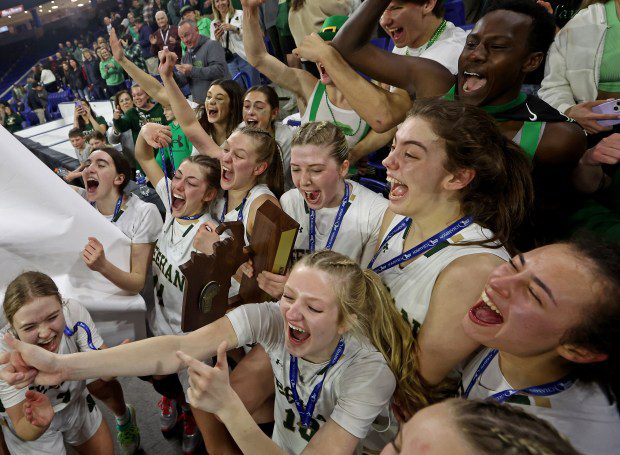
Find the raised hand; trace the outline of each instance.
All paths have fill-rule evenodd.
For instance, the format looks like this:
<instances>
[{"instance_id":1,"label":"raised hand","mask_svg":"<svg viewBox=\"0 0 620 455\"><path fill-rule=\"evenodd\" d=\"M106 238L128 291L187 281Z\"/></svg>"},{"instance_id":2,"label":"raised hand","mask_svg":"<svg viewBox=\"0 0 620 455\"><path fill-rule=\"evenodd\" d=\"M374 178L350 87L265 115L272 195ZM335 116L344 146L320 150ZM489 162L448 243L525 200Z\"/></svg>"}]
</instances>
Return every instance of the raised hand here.
<instances>
[{"instance_id":1,"label":"raised hand","mask_svg":"<svg viewBox=\"0 0 620 455\"><path fill-rule=\"evenodd\" d=\"M84 248L82 252L82 259L89 269L100 272L104 267L106 263L105 253L103 245L94 237L88 237L88 244Z\"/></svg>"},{"instance_id":2,"label":"raised hand","mask_svg":"<svg viewBox=\"0 0 620 455\"><path fill-rule=\"evenodd\" d=\"M211 367L196 359L180 351L176 354L188 368L190 388L187 391L188 401L192 406L207 412L217 413L225 409L227 405L231 404L235 395L234 391L230 385L229 376L229 372L226 355L227 341L223 341L219 346L217 352L217 362L215 366Z\"/></svg>"},{"instance_id":3,"label":"raised hand","mask_svg":"<svg viewBox=\"0 0 620 455\"><path fill-rule=\"evenodd\" d=\"M23 412L26 419L31 425L41 428L47 428L50 424L54 416L54 411L48 397L42 393L31 390L26 391L26 399L23 403Z\"/></svg>"},{"instance_id":4,"label":"raised hand","mask_svg":"<svg viewBox=\"0 0 620 455\"><path fill-rule=\"evenodd\" d=\"M109 39L109 43L111 48L112 54L115 60L120 63L124 58L124 54L122 46L117 36L116 32L113 28L109 34L110 38Z\"/></svg>"},{"instance_id":5,"label":"raised hand","mask_svg":"<svg viewBox=\"0 0 620 455\"><path fill-rule=\"evenodd\" d=\"M594 147L586 151L581 160L584 164L591 165L598 165L603 164L614 165L620 162L620 132L609 136L603 139Z\"/></svg>"},{"instance_id":6,"label":"raised hand","mask_svg":"<svg viewBox=\"0 0 620 455\"><path fill-rule=\"evenodd\" d=\"M158 56L160 61L159 68L159 73L162 77L172 77L174 67L177 61L177 55L166 48L158 52Z\"/></svg>"},{"instance_id":7,"label":"raised hand","mask_svg":"<svg viewBox=\"0 0 620 455\"><path fill-rule=\"evenodd\" d=\"M140 134L149 145L154 148L167 147L171 144L172 140L172 134L170 130L170 127L155 123L146 123L142 128Z\"/></svg>"},{"instance_id":8,"label":"raised hand","mask_svg":"<svg viewBox=\"0 0 620 455\"><path fill-rule=\"evenodd\" d=\"M20 389L32 384L37 374L37 370L26 365L19 353L15 351L0 353L0 364L6 366L0 370L0 379L4 381L8 384L18 389Z\"/></svg>"},{"instance_id":9,"label":"raised hand","mask_svg":"<svg viewBox=\"0 0 620 455\"><path fill-rule=\"evenodd\" d=\"M322 62L322 60L332 52L336 52L336 50L326 42L316 33L312 33L312 34L305 36L302 42L297 48L293 50L293 54L300 58L315 62Z\"/></svg>"}]
</instances>

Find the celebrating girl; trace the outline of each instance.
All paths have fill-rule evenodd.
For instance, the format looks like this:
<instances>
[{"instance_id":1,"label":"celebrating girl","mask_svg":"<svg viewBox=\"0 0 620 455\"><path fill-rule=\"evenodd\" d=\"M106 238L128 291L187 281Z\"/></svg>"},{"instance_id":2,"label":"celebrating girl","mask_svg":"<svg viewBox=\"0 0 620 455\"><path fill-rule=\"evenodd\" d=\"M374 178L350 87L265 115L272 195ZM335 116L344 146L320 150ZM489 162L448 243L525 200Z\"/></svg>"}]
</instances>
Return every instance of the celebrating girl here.
<instances>
[{"instance_id":1,"label":"celebrating girl","mask_svg":"<svg viewBox=\"0 0 620 455\"><path fill-rule=\"evenodd\" d=\"M9 340L27 364L38 369L37 383L97 376L101 370L115 375L167 374L188 364L192 383L188 394L193 405L218 415L244 453L300 453L305 452L332 453L336 447L340 453L353 453L360 439L364 438L376 416L388 403L393 394L412 409L427 402L416 390L415 363L409 356L416 348L411 332L393 305L391 297L376 274L362 268L350 258L331 251L319 251L296 263L286 285L281 302L243 305L215 322L185 336L177 337L157 337L98 352L81 353L73 356L59 356L15 340ZM226 349L254 342L262 344L269 354L276 384L275 429L272 441L262 433L228 383L228 368L225 355ZM218 352L218 363L213 369L192 358L206 359ZM3 377L12 381L21 376L3 370Z\"/></svg>"},{"instance_id":2,"label":"celebrating girl","mask_svg":"<svg viewBox=\"0 0 620 455\"><path fill-rule=\"evenodd\" d=\"M52 382L46 385L31 386L29 391L23 390L24 384L17 384L15 388L4 381L0 382L0 393L6 425L1 425L6 443L11 453L36 455L44 453L65 454L65 443L73 447L81 454L113 454L114 448L109 429L89 392L103 380L90 381L78 380ZM21 274L8 285L3 302L4 314L9 323L0 331L1 336L9 332L22 342L39 346L49 352L64 355L75 352L97 350L105 347L87 310L76 301L68 300L63 302L57 287L51 278L43 273L31 271ZM5 352L9 349L3 338L0 342L0 350ZM132 410L133 424L135 428L135 415Z\"/></svg>"},{"instance_id":3,"label":"celebrating girl","mask_svg":"<svg viewBox=\"0 0 620 455\"><path fill-rule=\"evenodd\" d=\"M383 222L378 250L368 266L379 274L393 295L397 307L416 331L420 328L420 365L424 378L432 384L441 381L451 369L468 356L478 346L463 334L460 322L471 302L477 298L490 271L509 258L507 251L515 230L524 219L532 200L532 186L528 162L521 150L501 134L490 117L479 109L462 104L440 100L417 101L407 119L398 130L390 154L384 161L391 186L388 211ZM452 365L446 370L440 368Z\"/></svg>"}]
</instances>

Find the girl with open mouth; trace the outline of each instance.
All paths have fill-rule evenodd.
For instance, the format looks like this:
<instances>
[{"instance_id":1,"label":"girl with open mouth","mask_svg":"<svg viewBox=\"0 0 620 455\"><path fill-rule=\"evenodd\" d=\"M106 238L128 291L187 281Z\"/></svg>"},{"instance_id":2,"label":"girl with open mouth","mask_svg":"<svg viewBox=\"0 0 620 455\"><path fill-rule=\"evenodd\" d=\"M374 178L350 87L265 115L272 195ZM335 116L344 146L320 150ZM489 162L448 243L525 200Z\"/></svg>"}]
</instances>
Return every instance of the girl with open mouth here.
<instances>
[{"instance_id":1,"label":"girl with open mouth","mask_svg":"<svg viewBox=\"0 0 620 455\"><path fill-rule=\"evenodd\" d=\"M77 449L79 453L114 454L114 447L110 431L91 395L102 398L105 404L110 407L111 398L106 399L99 393L106 380L98 379L87 384L86 380L66 381L59 378L53 379L45 386L33 385L26 389L30 373L26 373L18 383L10 385L5 382L0 383L0 396L3 405L2 416L6 424L2 425L2 431L10 453L20 454L65 453L65 443ZM9 323L0 330L0 350L5 352L10 349L4 340L4 335L8 333L25 343L62 357L71 353L97 350L106 348L86 308L74 300L63 300L54 281L47 275L33 270L17 276L7 287L3 304L4 315ZM123 446L123 453L132 453L139 447L139 435L133 407L128 405L126 420L122 431L132 430L137 437L131 446ZM108 377L107 372L95 378ZM120 398L124 399L119 383Z\"/></svg>"},{"instance_id":2,"label":"girl with open mouth","mask_svg":"<svg viewBox=\"0 0 620 455\"><path fill-rule=\"evenodd\" d=\"M384 219L377 252L368 265L382 277L394 297L396 305L415 330L419 330L422 375L431 383L440 382L457 364L471 354L477 345L468 341L459 323L472 300L478 297L491 270L508 260L515 228L524 220L526 207L531 207L532 187L528 161L520 149L501 135L490 116L475 108L442 100L416 101L408 117L398 130L390 153L384 161L390 185L389 208Z\"/></svg>"},{"instance_id":3,"label":"girl with open mouth","mask_svg":"<svg viewBox=\"0 0 620 455\"><path fill-rule=\"evenodd\" d=\"M460 391L467 399L485 399L514 404L550 423L573 444L579 453L598 454L615 453L620 445L620 419L617 400L620 390L618 323L620 314L620 246L587 236L564 243L548 245L514 257L507 263L496 268L490 275L479 298L461 322L466 335L484 348L464 367Z\"/></svg>"},{"instance_id":4,"label":"girl with open mouth","mask_svg":"<svg viewBox=\"0 0 620 455\"><path fill-rule=\"evenodd\" d=\"M267 85L261 86L254 86L246 91L243 102L243 121L245 125L250 126L264 130L270 133L275 139L279 146L284 173L284 188L286 192L294 187L290 170L290 163L291 143L294 132L293 128L276 120L279 112L279 99L275 90L271 87Z\"/></svg>"},{"instance_id":5,"label":"girl with open mouth","mask_svg":"<svg viewBox=\"0 0 620 455\"><path fill-rule=\"evenodd\" d=\"M415 362L408 356L417 349L410 330L393 304L389 293L375 273L362 268L352 259L332 251L321 251L306 257L294 266L280 302L244 305L211 324L184 336L157 337L101 351L60 356L10 338L6 341L18 351L26 364L37 369L36 382L43 384L54 379L77 380L105 373L123 376L172 373L188 365L190 373L189 397L194 407L216 414L230 432L243 453L283 452L298 454L306 450L318 453L331 453L336 446L341 453L353 453L360 440L364 438L376 416L387 406L392 396L411 411L427 403L426 397L416 390ZM272 441L264 435L230 385L226 350L249 343L261 343L268 352L276 382L275 427ZM1 371L2 378L12 383L29 379L13 373L10 366ZM195 359L208 359L217 353L218 362L214 369Z\"/></svg>"},{"instance_id":6,"label":"girl with open mouth","mask_svg":"<svg viewBox=\"0 0 620 455\"><path fill-rule=\"evenodd\" d=\"M194 247L194 239L201 224L215 221L209 212L220 191L220 168L218 160L205 156L191 156L176 164L173 176L166 176L156 160L153 148L145 139L159 148L169 146L171 139L170 127L155 123L147 123L142 128L136 144L136 159L155 188L166 210L166 217L156 245L152 263L154 283L154 311L148 315L148 323L153 336L183 334L181 327L183 292L185 278L179 267L189 260ZM196 445L199 437L191 411L185 400L183 386L175 374L170 376L149 378L157 392L163 395L160 401L160 428L165 437L171 437L178 422L183 424L183 448L188 453ZM178 406L183 411L179 415Z\"/></svg>"}]
</instances>

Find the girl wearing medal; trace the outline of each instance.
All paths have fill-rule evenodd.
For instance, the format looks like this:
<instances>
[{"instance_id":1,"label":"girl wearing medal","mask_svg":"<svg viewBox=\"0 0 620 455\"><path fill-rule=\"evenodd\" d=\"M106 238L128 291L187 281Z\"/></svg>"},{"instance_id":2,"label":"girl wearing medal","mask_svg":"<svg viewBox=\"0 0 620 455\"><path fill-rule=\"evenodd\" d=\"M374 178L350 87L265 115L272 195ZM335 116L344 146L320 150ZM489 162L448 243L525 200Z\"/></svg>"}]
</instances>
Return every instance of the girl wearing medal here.
<instances>
[{"instance_id":1,"label":"girl wearing medal","mask_svg":"<svg viewBox=\"0 0 620 455\"><path fill-rule=\"evenodd\" d=\"M388 202L380 195L346 178L349 166L348 157L349 148L343 133L332 123L324 121L305 124L296 132L291 145L291 174L296 187L283 195L280 202L284 211L296 220L300 225L293 252L295 260L306 254L323 249L333 250L345 254L361 265L366 265L374 253L383 216ZM286 277L263 271L257 278L262 289L278 299L281 295Z\"/></svg>"},{"instance_id":2,"label":"girl wearing medal","mask_svg":"<svg viewBox=\"0 0 620 455\"><path fill-rule=\"evenodd\" d=\"M576 239L564 244L552 244L514 257L507 263L496 268L487 279L481 295L462 320L462 325L467 336L485 347L463 370L461 393L467 399L487 399L516 405L550 423L573 444L580 453L595 454L616 453L620 444L620 418L617 399L620 389L620 343L618 339L620 316L620 246L589 237Z\"/></svg>"},{"instance_id":3,"label":"girl wearing medal","mask_svg":"<svg viewBox=\"0 0 620 455\"><path fill-rule=\"evenodd\" d=\"M136 294L144 288L149 267L153 257L153 250L162 226L161 217L155 205L145 202L133 195L123 193L132 172L129 163L123 155L112 147L99 147L90 154L82 173L85 189L74 187L87 200L105 217L123 232L131 241L131 251L130 272L124 272L106 259L103 245L95 238L91 236L82 253L82 259L91 270L99 272L121 289Z\"/></svg>"},{"instance_id":4,"label":"girl wearing medal","mask_svg":"<svg viewBox=\"0 0 620 455\"><path fill-rule=\"evenodd\" d=\"M476 348L476 344L468 340L459 324L471 301L477 298L490 271L509 258L507 250L515 229L524 219L528 208L532 203L532 186L528 162L522 151L500 133L489 116L477 108L442 100L416 101L408 117L398 130L389 156L384 160L391 189L389 196L389 209L383 221L378 250L367 266L379 274L393 295L397 307L416 332L420 329L420 364L424 378L431 383L440 382L453 368ZM435 369L437 357L443 359L439 369Z\"/></svg>"},{"instance_id":5,"label":"girl wearing medal","mask_svg":"<svg viewBox=\"0 0 620 455\"><path fill-rule=\"evenodd\" d=\"M245 242L247 243L252 233L255 214L259 207L268 200L279 206L278 197L283 193L283 170L280 153L275 139L266 131L248 126L233 132L220 147L200 126L173 78L172 73L177 56L164 49L160 54L160 72L172 109L188 138L192 138L192 142L203 154L219 158L221 166L220 184L225 196L214 204L212 213L214 218L220 222L231 221L243 221L245 228ZM201 249L200 244L203 235L209 232L206 225L197 238L197 248ZM157 141L149 140L152 145L156 145Z\"/></svg>"},{"instance_id":6,"label":"girl wearing medal","mask_svg":"<svg viewBox=\"0 0 620 455\"><path fill-rule=\"evenodd\" d=\"M429 402L420 394L415 362L408 356L418 348L406 323L393 305L391 296L374 272L362 268L350 258L331 251L320 251L304 258L295 265L289 277L281 301L241 306L215 322L185 336L156 337L102 351L59 356L10 338L6 342L18 351L26 364L38 369L37 382L42 383L95 376L101 372L118 375L167 374L188 365L190 376L189 399L193 406L217 414L244 453L335 453L353 453L359 441L365 437L374 419L387 404L393 395L411 411ZM275 379L276 397L275 410L276 422L272 441L262 433L229 383L225 350L253 342L262 344L269 355ZM24 379L22 373L15 374L10 366L2 370L3 379L13 382ZM218 362L214 369L195 359L209 358L217 353Z\"/></svg>"},{"instance_id":7,"label":"girl wearing medal","mask_svg":"<svg viewBox=\"0 0 620 455\"><path fill-rule=\"evenodd\" d=\"M170 131L161 125L153 123L148 123L142 128L136 144L136 158L148 178L153 184L166 209L166 217L156 245L153 259L154 295L155 300L154 309L148 316L148 327L154 336L182 334L181 324L183 293L185 278L179 267L189 260L193 247L194 238L201 223L214 221L210 214L210 208L218 193L220 170L218 161L205 156L191 156L179 163L172 163L177 167L170 180L155 160L153 149L145 142L144 135L161 147L167 146L170 140ZM191 453L198 444L200 439L189 406L185 403L183 389L178 377L175 373L167 376L148 378L153 383L155 390L163 396L159 404L161 410L160 419L161 429L165 436L170 436L178 421L183 421L183 439L182 443L185 453ZM183 413L178 415L177 404L181 406ZM159 128L164 128L168 135L163 135Z\"/></svg>"}]
</instances>

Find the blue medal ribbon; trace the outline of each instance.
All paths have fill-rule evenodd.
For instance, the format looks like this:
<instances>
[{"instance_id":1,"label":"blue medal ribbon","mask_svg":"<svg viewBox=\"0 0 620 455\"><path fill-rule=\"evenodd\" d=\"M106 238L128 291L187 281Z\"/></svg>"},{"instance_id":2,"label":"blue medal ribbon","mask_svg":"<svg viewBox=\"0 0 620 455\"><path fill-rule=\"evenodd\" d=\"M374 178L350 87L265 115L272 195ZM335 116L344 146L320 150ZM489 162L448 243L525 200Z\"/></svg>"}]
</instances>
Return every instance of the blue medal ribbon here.
<instances>
[{"instance_id":1,"label":"blue medal ribbon","mask_svg":"<svg viewBox=\"0 0 620 455\"><path fill-rule=\"evenodd\" d=\"M322 390L323 384L328 372L337 362L343 354L345 346L344 340L341 337L336 348L332 354L330 361L326 368L321 380L314 388L308 399L308 403L305 407L297 391L298 365L298 358L292 355L290 357L289 378L294 401L301 419L301 425L306 428L310 427L314 410L320 394Z\"/></svg>"},{"instance_id":2,"label":"blue medal ribbon","mask_svg":"<svg viewBox=\"0 0 620 455\"><path fill-rule=\"evenodd\" d=\"M406 218L402 220L389 232L381 244L377 252L371 260L368 266L376 273L380 273L427 252L443 241L451 237L467 227L473 222L472 216L467 216L460 219L438 233L414 247L390 260L378 266L373 268L374 263L384 247L392 237L409 226L412 222L411 218Z\"/></svg>"},{"instance_id":3,"label":"blue medal ribbon","mask_svg":"<svg viewBox=\"0 0 620 455\"><path fill-rule=\"evenodd\" d=\"M345 180L345 189L343 198L340 205L325 247L326 250L331 250L335 242L337 236L344 216L346 212L349 200L350 192L348 183ZM309 209L309 250L311 253L315 252L316 242L316 211L313 209Z\"/></svg>"},{"instance_id":4,"label":"blue medal ribbon","mask_svg":"<svg viewBox=\"0 0 620 455\"><path fill-rule=\"evenodd\" d=\"M570 388L574 384L575 380L571 377L566 377L557 381L521 389L508 389L494 394L487 398L503 404L507 399L516 394L524 394L538 396L550 396L564 391ZM478 367L463 395L467 399L473 387L495 357L499 351L493 348L482 361Z\"/></svg>"},{"instance_id":5,"label":"blue medal ribbon","mask_svg":"<svg viewBox=\"0 0 620 455\"><path fill-rule=\"evenodd\" d=\"M222 224L225 220L225 215L227 214L228 210L228 195L227 191L225 191L224 196L224 206L220 217L220 221ZM242 202L238 208L238 212L237 221L239 221L243 222L243 210L248 197L249 193L243 198Z\"/></svg>"},{"instance_id":6,"label":"blue medal ribbon","mask_svg":"<svg viewBox=\"0 0 620 455\"><path fill-rule=\"evenodd\" d=\"M92 338L92 334L89 326L83 322L79 321L74 325L73 330L65 325L64 334L69 337L73 336L77 331L80 326L86 333L87 337L87 343L90 349L94 350L98 350L98 348L94 346Z\"/></svg>"},{"instance_id":7,"label":"blue medal ribbon","mask_svg":"<svg viewBox=\"0 0 620 455\"><path fill-rule=\"evenodd\" d=\"M110 222L115 223L122 214L121 209L122 204L123 200L123 196L122 192L117 201L113 215ZM96 202L91 202L91 204L95 209L96 207Z\"/></svg>"},{"instance_id":8,"label":"blue medal ribbon","mask_svg":"<svg viewBox=\"0 0 620 455\"><path fill-rule=\"evenodd\" d=\"M166 190L168 196L170 211L172 215L172 203L170 190L168 182L168 176L167 169L165 161L165 155L164 150L166 150L170 159L173 175L176 173L175 163L174 162L173 153L170 147L164 148L163 147L159 149L162 162L162 169L164 173L165 178ZM205 212L203 212L198 214L190 216L179 217L180 219L185 220L195 220L203 216Z\"/></svg>"}]
</instances>

